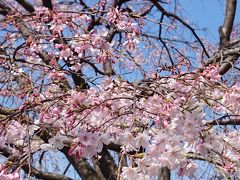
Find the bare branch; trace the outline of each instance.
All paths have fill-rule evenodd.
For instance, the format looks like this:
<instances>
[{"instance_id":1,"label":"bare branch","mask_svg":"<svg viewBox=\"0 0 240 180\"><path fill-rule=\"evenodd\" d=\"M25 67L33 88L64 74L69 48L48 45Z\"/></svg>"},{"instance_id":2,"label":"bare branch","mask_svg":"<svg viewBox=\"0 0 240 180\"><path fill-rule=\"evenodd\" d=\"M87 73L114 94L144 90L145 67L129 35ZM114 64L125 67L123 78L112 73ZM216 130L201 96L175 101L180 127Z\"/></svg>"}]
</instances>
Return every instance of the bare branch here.
<instances>
[{"instance_id":1,"label":"bare branch","mask_svg":"<svg viewBox=\"0 0 240 180\"><path fill-rule=\"evenodd\" d=\"M71 180L71 178L67 177L67 176L55 173L49 172L44 172L37 169L31 166L30 165L31 170L29 170L29 164L27 162L23 162L26 163L20 167L25 171L26 174L30 173L30 175L35 177L38 178L48 180ZM12 154L10 150L7 146L5 148L1 147L0 150L0 154L8 158L10 157L11 159L11 154Z\"/></svg>"},{"instance_id":2,"label":"bare branch","mask_svg":"<svg viewBox=\"0 0 240 180\"><path fill-rule=\"evenodd\" d=\"M226 12L223 26L220 26L219 28L219 32L220 40L219 49L223 49L226 45L227 43L230 39L230 37L232 30L233 25L235 16L236 8L237 1L235 0L227 0L226 3Z\"/></svg>"},{"instance_id":3,"label":"bare branch","mask_svg":"<svg viewBox=\"0 0 240 180\"><path fill-rule=\"evenodd\" d=\"M11 10L7 5L0 1L0 14L6 16Z\"/></svg>"},{"instance_id":4,"label":"bare branch","mask_svg":"<svg viewBox=\"0 0 240 180\"><path fill-rule=\"evenodd\" d=\"M214 120L206 123L209 125L240 125L240 119L231 119L226 121L218 120Z\"/></svg>"},{"instance_id":5,"label":"bare branch","mask_svg":"<svg viewBox=\"0 0 240 180\"><path fill-rule=\"evenodd\" d=\"M17 111L14 110L9 108L1 107L0 105L0 115L7 115L5 116L10 115L13 113Z\"/></svg>"},{"instance_id":6,"label":"bare branch","mask_svg":"<svg viewBox=\"0 0 240 180\"><path fill-rule=\"evenodd\" d=\"M38 178L48 180L70 180L72 179L64 175L48 172L44 172L37 169L31 166L30 174L35 177ZM29 165L27 164L23 166L22 167L22 168L25 172L26 174L29 173Z\"/></svg>"},{"instance_id":7,"label":"bare branch","mask_svg":"<svg viewBox=\"0 0 240 180\"><path fill-rule=\"evenodd\" d=\"M26 1L24 0L16 0L21 6L25 8L28 12L33 13L35 11L32 5Z\"/></svg>"},{"instance_id":8,"label":"bare branch","mask_svg":"<svg viewBox=\"0 0 240 180\"><path fill-rule=\"evenodd\" d=\"M110 76L115 74L115 73L112 68L111 61L105 61L103 64L103 66L104 74ZM106 37L106 41L109 42L111 42L115 34L115 27L112 25Z\"/></svg>"},{"instance_id":9,"label":"bare branch","mask_svg":"<svg viewBox=\"0 0 240 180\"><path fill-rule=\"evenodd\" d=\"M159 4L157 0L150 0L157 8L159 10L163 13L162 14L166 15L167 17L171 17L175 19L185 26L186 27L192 32L194 36L198 41L203 49L204 52L209 59L210 56L207 51L203 43L199 37L196 33L194 29L187 23L182 19L175 14L172 13L167 11Z\"/></svg>"},{"instance_id":10,"label":"bare branch","mask_svg":"<svg viewBox=\"0 0 240 180\"><path fill-rule=\"evenodd\" d=\"M189 153L185 155L187 157L185 158L192 159L208 162L216 165L217 165L221 167L223 165L221 163L215 160L208 158L206 158L202 156L196 155L192 153Z\"/></svg>"},{"instance_id":11,"label":"bare branch","mask_svg":"<svg viewBox=\"0 0 240 180\"><path fill-rule=\"evenodd\" d=\"M226 44L230 41L230 37L232 30L235 16L237 1L235 0L227 0L226 3L226 12L225 16L224 23L223 25L219 27L219 32L220 40L219 49L223 49L228 45ZM226 58L223 63L220 67L219 75L224 75L233 65L236 61L238 59L239 55L234 55L236 56L231 56Z\"/></svg>"},{"instance_id":12,"label":"bare branch","mask_svg":"<svg viewBox=\"0 0 240 180\"><path fill-rule=\"evenodd\" d=\"M52 1L50 0L42 0L44 6L52 10L53 8Z\"/></svg>"}]
</instances>

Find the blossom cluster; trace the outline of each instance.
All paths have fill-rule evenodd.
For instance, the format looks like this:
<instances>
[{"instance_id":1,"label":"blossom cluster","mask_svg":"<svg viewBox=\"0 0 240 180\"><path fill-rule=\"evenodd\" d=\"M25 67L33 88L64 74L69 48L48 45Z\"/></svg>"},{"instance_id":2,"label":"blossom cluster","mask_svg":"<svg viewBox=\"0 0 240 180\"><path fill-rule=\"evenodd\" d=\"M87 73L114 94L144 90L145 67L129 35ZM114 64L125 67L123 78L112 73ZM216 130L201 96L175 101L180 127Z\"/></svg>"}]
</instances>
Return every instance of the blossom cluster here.
<instances>
[{"instance_id":1,"label":"blossom cluster","mask_svg":"<svg viewBox=\"0 0 240 180\"><path fill-rule=\"evenodd\" d=\"M0 57L0 62L6 78L0 91L1 99L17 99L16 111L5 112L0 118L0 149L6 149L14 158L24 160L17 164L20 169L26 158L38 151L54 151L67 149L68 155L78 159L99 157L103 149L113 150L115 146L119 153L127 157L127 162L122 169L121 175L123 179L150 179L159 174L159 168L166 167L171 170L176 170L179 176L193 176L200 165L195 160L202 160L212 164L224 174L240 176L239 129L222 129L217 125L227 119L235 122L240 113L240 82L235 82L231 85L221 81L218 66L210 65L202 70L189 72L192 62L185 57L189 53L187 49L183 49L173 56L177 61L176 67L168 51L167 46L173 47L177 37L173 38L172 44L163 43L166 47L159 47L156 42L148 39L157 37L151 37L141 32L148 28L143 27L145 23L143 15L134 12L125 5L125 9L118 6L113 6L107 1L103 0L89 8L77 6L70 10L66 6L55 3L53 10L40 6L35 6L33 16L23 15L19 12L15 15L9 14L6 19L5 29L10 30L14 29L12 34L3 34L7 44L2 44L8 49L9 57ZM136 69L137 80L123 79L118 75L110 77L105 76L104 65L108 62L113 65L114 71L124 67L131 70ZM4 165L0 165L0 179L19 179L19 169L13 171ZM89 88L82 88L80 80L90 84ZM96 75L90 78L92 71L88 71L87 67L91 67ZM153 7L149 6L142 8L148 11ZM149 25L153 22L149 18ZM11 24L9 29L6 23ZM196 56L203 53L199 51ZM18 42L24 42L21 46ZM162 39L167 41L168 37ZM146 72L147 67L150 72ZM171 30L172 26L167 27Z\"/></svg>"},{"instance_id":2,"label":"blossom cluster","mask_svg":"<svg viewBox=\"0 0 240 180\"><path fill-rule=\"evenodd\" d=\"M91 88L84 92L79 92L73 89L62 101L57 100L55 105L45 104L47 110L42 110L41 122L50 124L59 129L63 136L73 136L72 145L69 153L78 157L92 157L102 150L103 144L107 146L110 143L121 144L122 153L127 154L134 151L139 152L141 148L145 149L144 154L141 159L128 157L139 166L135 167L127 166L123 172L123 178L127 174L136 177L157 176L159 167L167 167L173 170L178 168L179 174L186 175L191 175L197 168L197 164L189 158L192 153L200 156L213 158L220 163L226 164L231 162L231 172L238 164L237 159L235 158L240 156L228 142L237 137L238 131L234 131L230 134L219 133L218 131L208 127L207 122L207 116L205 112L207 108L213 108L219 113L224 113L227 107L235 107L227 112L232 113L239 111L239 107L235 105L239 99L231 100L237 93L236 89L239 88L237 84L228 90L220 84L213 89L213 84L217 82L209 79L204 71L203 75L193 74L188 74L181 76L165 77L161 78L154 82L148 87L143 83L132 83L117 79L105 79L98 88ZM227 157L221 160L220 154ZM224 165L221 170L225 171ZM207 69L208 73L213 73Z\"/></svg>"},{"instance_id":3,"label":"blossom cluster","mask_svg":"<svg viewBox=\"0 0 240 180\"><path fill-rule=\"evenodd\" d=\"M15 147L24 146L27 142L27 136L31 136L40 126L52 125L52 136L47 143L42 141L31 141L31 146L32 150L46 150L61 149L65 146L69 147L69 155L73 155L78 158L85 157L92 157L101 152L103 146L107 146L111 143L120 145L123 153L129 156L130 162L129 167L124 167L122 177L127 179L130 176L137 178L157 176L159 167L167 167L172 170L178 170L180 175L187 175L191 176L196 170L198 165L190 158L192 154L206 158L211 157L218 163L223 164L221 170L227 173L237 172L239 154L237 150L239 146L233 143L238 139L238 130L232 131L228 133L221 133L207 125L207 116L205 112L207 108L212 108L218 113L231 113L235 114L239 112L239 108L236 104L240 102L237 97L239 86L236 84L227 90L223 84L214 85L218 79L209 81L208 74L214 72L215 71L207 69L201 74L190 74L168 77L160 77L149 85L143 82L136 82L132 83L115 78L108 78L104 79L100 86L84 91L71 90L64 95L59 86L59 85L50 86L41 96L35 99L35 103L46 101L42 106L38 108L40 112L38 121L30 128L15 121L11 121L4 127L1 135L2 139L1 143L1 147L6 147L13 143ZM142 153L141 158L130 155L130 152ZM137 168L132 166L133 163L137 164ZM54 99L48 102L48 98ZM26 128L30 130L26 134ZM13 152L15 148L10 147Z\"/></svg>"}]
</instances>

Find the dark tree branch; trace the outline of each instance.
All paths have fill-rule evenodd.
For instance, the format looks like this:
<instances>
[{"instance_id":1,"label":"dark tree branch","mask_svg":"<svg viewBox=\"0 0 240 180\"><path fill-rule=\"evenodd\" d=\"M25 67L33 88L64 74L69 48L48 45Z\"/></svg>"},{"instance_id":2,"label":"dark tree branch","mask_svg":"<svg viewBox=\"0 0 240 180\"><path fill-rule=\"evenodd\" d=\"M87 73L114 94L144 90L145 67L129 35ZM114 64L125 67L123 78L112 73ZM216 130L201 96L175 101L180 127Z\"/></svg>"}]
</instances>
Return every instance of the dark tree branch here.
<instances>
[{"instance_id":1,"label":"dark tree branch","mask_svg":"<svg viewBox=\"0 0 240 180\"><path fill-rule=\"evenodd\" d=\"M153 4L151 7L141 14L138 16L142 17L146 16L152 9L154 6Z\"/></svg>"},{"instance_id":2,"label":"dark tree branch","mask_svg":"<svg viewBox=\"0 0 240 180\"><path fill-rule=\"evenodd\" d=\"M150 0L157 8L158 10L162 12L162 14L166 15L167 17L171 17L177 20L178 21L190 30L194 36L198 41L203 49L204 52L209 59L210 56L207 51L203 43L199 37L196 33L194 29L187 23L182 19L175 14L172 13L167 11L159 4L157 0Z\"/></svg>"},{"instance_id":3,"label":"dark tree branch","mask_svg":"<svg viewBox=\"0 0 240 180\"><path fill-rule=\"evenodd\" d=\"M240 125L240 119L232 119L228 120L224 120L226 121L220 120L214 120L206 123L209 125Z\"/></svg>"},{"instance_id":4,"label":"dark tree branch","mask_svg":"<svg viewBox=\"0 0 240 180\"><path fill-rule=\"evenodd\" d=\"M94 70L96 74L98 73L102 75L105 75L104 72L103 72L96 67L95 64L87 60L83 59L81 59L84 63L89 64Z\"/></svg>"},{"instance_id":5,"label":"dark tree branch","mask_svg":"<svg viewBox=\"0 0 240 180\"><path fill-rule=\"evenodd\" d=\"M235 0L227 0L226 3L226 12L223 25L219 27L219 34L220 38L219 49L221 50L225 48L230 40L230 38L233 26L235 16L237 1ZM220 75L224 75L233 65L236 61L238 59L239 55L233 55L235 56L231 56L224 59L221 66L220 67L219 73Z\"/></svg>"},{"instance_id":6,"label":"dark tree branch","mask_svg":"<svg viewBox=\"0 0 240 180\"><path fill-rule=\"evenodd\" d=\"M113 6L120 6L118 7L123 6L121 5L127 2L131 0L115 0Z\"/></svg>"},{"instance_id":7,"label":"dark tree branch","mask_svg":"<svg viewBox=\"0 0 240 180\"><path fill-rule=\"evenodd\" d=\"M69 163L65 169L63 173L63 174L67 174L66 173L71 165L71 163Z\"/></svg>"},{"instance_id":8,"label":"dark tree branch","mask_svg":"<svg viewBox=\"0 0 240 180\"><path fill-rule=\"evenodd\" d=\"M69 149L69 147L65 146L64 148L60 150L65 156L74 168L80 177L84 180L103 180L101 175L97 174L97 173L92 167L86 159L84 158L79 159L74 156L70 156L68 153ZM46 130L36 133L36 135L40 137L44 142L48 143L48 139L52 138L51 137L49 134L49 132L46 128Z\"/></svg>"},{"instance_id":9,"label":"dark tree branch","mask_svg":"<svg viewBox=\"0 0 240 180\"><path fill-rule=\"evenodd\" d=\"M198 155L192 153L188 153L186 156L186 158L191 159L193 159L207 162L211 163L220 167L223 165L219 162L211 158L212 159Z\"/></svg>"},{"instance_id":10,"label":"dark tree branch","mask_svg":"<svg viewBox=\"0 0 240 180\"><path fill-rule=\"evenodd\" d=\"M219 32L220 40L219 49L223 49L227 44L230 39L230 37L232 30L235 16L236 8L237 1L235 0L227 0L226 3L226 12L225 16L224 23L223 25L219 27Z\"/></svg>"},{"instance_id":11,"label":"dark tree branch","mask_svg":"<svg viewBox=\"0 0 240 180\"><path fill-rule=\"evenodd\" d=\"M240 39L236 39L229 41L226 45L227 47L231 47L239 44L240 43Z\"/></svg>"},{"instance_id":12,"label":"dark tree branch","mask_svg":"<svg viewBox=\"0 0 240 180\"><path fill-rule=\"evenodd\" d=\"M116 175L117 169L117 167L112 157L106 148L103 148L103 149L100 155L101 155L101 158L99 160L99 166L104 177L109 180L113 180L117 179L117 173Z\"/></svg>"},{"instance_id":13,"label":"dark tree branch","mask_svg":"<svg viewBox=\"0 0 240 180\"><path fill-rule=\"evenodd\" d=\"M11 10L7 5L0 1L0 14L4 16L6 16Z\"/></svg>"},{"instance_id":14,"label":"dark tree branch","mask_svg":"<svg viewBox=\"0 0 240 180\"><path fill-rule=\"evenodd\" d=\"M206 125L211 125L209 126L216 125L240 125L240 119L236 119L236 117L240 117L240 115L235 115L227 114L223 116L217 119L216 119L209 121L206 122ZM224 119L228 119L229 120L224 120Z\"/></svg>"},{"instance_id":15,"label":"dark tree branch","mask_svg":"<svg viewBox=\"0 0 240 180\"><path fill-rule=\"evenodd\" d=\"M80 3L83 7L83 9L89 9L89 8L86 3L82 0L79 0Z\"/></svg>"},{"instance_id":16,"label":"dark tree branch","mask_svg":"<svg viewBox=\"0 0 240 180\"><path fill-rule=\"evenodd\" d=\"M115 73L112 68L112 64L111 61L105 61L103 64L103 66L104 74L110 76L114 75ZM115 30L116 30L114 26L112 25L110 28L110 29L106 37L106 41L109 42L111 42L115 34Z\"/></svg>"},{"instance_id":17,"label":"dark tree branch","mask_svg":"<svg viewBox=\"0 0 240 180\"><path fill-rule=\"evenodd\" d=\"M174 65L174 63L169 50L165 42L165 40L164 42L161 36L162 32L162 23L164 18L164 14L162 14L160 19L159 28L159 39L160 41L163 45L167 52L169 58L172 66Z\"/></svg>"},{"instance_id":18,"label":"dark tree branch","mask_svg":"<svg viewBox=\"0 0 240 180\"><path fill-rule=\"evenodd\" d=\"M22 23L19 28L24 38L25 39L29 38L31 35L33 38L33 35L27 27L23 24ZM36 55L40 55L38 56L43 60L44 64L45 62L48 66L50 62L50 59L48 55L45 51L43 51L39 53Z\"/></svg>"},{"instance_id":19,"label":"dark tree branch","mask_svg":"<svg viewBox=\"0 0 240 180\"><path fill-rule=\"evenodd\" d=\"M161 168L159 171L158 180L170 180L171 176L171 173L169 168L165 167Z\"/></svg>"},{"instance_id":20,"label":"dark tree branch","mask_svg":"<svg viewBox=\"0 0 240 180\"><path fill-rule=\"evenodd\" d=\"M0 115L6 115L7 116L12 114L13 113L17 111L13 109L0 106Z\"/></svg>"},{"instance_id":21,"label":"dark tree branch","mask_svg":"<svg viewBox=\"0 0 240 180\"><path fill-rule=\"evenodd\" d=\"M25 163L25 164L20 167L24 170L24 171L26 174L30 173L30 175L35 177L38 178L48 180L72 180L72 179L64 175L59 174L50 172L44 172L37 169L31 166L28 166L30 165L26 162L22 162ZM9 147L2 148L1 146L0 150L0 154L6 157L7 158L8 158L12 159L11 154L12 156L11 150L7 148ZM30 167L31 169L28 168Z\"/></svg>"},{"instance_id":22,"label":"dark tree branch","mask_svg":"<svg viewBox=\"0 0 240 180\"><path fill-rule=\"evenodd\" d=\"M32 5L26 1L24 0L16 0L23 8L24 6L24 10L25 8L28 12L33 13L35 11Z\"/></svg>"},{"instance_id":23,"label":"dark tree branch","mask_svg":"<svg viewBox=\"0 0 240 180\"><path fill-rule=\"evenodd\" d=\"M37 178L48 180L72 180L72 179L64 175L56 174L57 173L45 172L41 171L31 166L31 168L29 172L29 165L27 164L23 166L22 167L22 168L25 172L27 174L30 172L30 176L31 175Z\"/></svg>"},{"instance_id":24,"label":"dark tree branch","mask_svg":"<svg viewBox=\"0 0 240 180\"><path fill-rule=\"evenodd\" d=\"M109 149L120 153L121 151L121 146L117 144L111 143L107 145L105 145L106 147L104 148Z\"/></svg>"},{"instance_id":25,"label":"dark tree branch","mask_svg":"<svg viewBox=\"0 0 240 180\"><path fill-rule=\"evenodd\" d=\"M115 73L112 68L112 63L111 61L107 61L103 63L103 68L104 74L110 76L115 75ZM115 29L114 25L111 25L111 26L106 38L105 38L107 42L111 42L116 32L116 27ZM115 6L121 7L121 5L129 1L130 0L115 0L113 4L113 7L117 7Z\"/></svg>"},{"instance_id":26,"label":"dark tree branch","mask_svg":"<svg viewBox=\"0 0 240 180\"><path fill-rule=\"evenodd\" d=\"M53 8L52 1L50 0L42 0L43 4L43 6L44 6L52 10Z\"/></svg>"},{"instance_id":27,"label":"dark tree branch","mask_svg":"<svg viewBox=\"0 0 240 180\"><path fill-rule=\"evenodd\" d=\"M68 149L70 148L65 147L60 151L64 154L75 169L79 175L83 180L104 180L101 175L97 174L97 173L85 158L83 158L79 159L73 156L69 156L68 153Z\"/></svg>"},{"instance_id":28,"label":"dark tree branch","mask_svg":"<svg viewBox=\"0 0 240 180\"><path fill-rule=\"evenodd\" d=\"M232 67L232 62L230 61L232 57L238 57L240 54L240 47L238 46L234 47L229 47L219 51L216 53L210 58L206 61L202 67L202 68L199 69L198 72L202 72L204 69L206 67L212 64L215 64L221 61L222 60L224 60L223 64L224 63L230 62L228 63L231 65L227 65ZM220 69L225 69L224 65L223 67L220 67Z\"/></svg>"},{"instance_id":29,"label":"dark tree branch","mask_svg":"<svg viewBox=\"0 0 240 180\"><path fill-rule=\"evenodd\" d=\"M239 55L234 55L236 56L232 56L225 58L223 62L222 63L222 64L219 69L219 74L222 75L223 75L228 72L229 69L233 68L233 67L235 63L239 57Z\"/></svg>"}]
</instances>

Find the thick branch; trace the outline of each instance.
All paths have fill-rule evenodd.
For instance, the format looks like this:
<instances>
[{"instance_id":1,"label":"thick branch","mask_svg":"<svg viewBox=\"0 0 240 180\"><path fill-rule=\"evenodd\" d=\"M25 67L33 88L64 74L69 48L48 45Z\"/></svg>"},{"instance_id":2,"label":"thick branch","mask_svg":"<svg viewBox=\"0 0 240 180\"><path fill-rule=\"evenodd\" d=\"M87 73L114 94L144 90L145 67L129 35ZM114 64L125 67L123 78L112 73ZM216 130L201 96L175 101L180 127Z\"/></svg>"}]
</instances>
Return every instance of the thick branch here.
<instances>
[{"instance_id":1,"label":"thick branch","mask_svg":"<svg viewBox=\"0 0 240 180\"><path fill-rule=\"evenodd\" d=\"M66 147L61 150L65 155L69 161L73 166L79 175L83 180L104 180L101 176L96 173L96 172L87 161L85 158L77 159L76 157L70 156L68 154L68 147L67 149Z\"/></svg>"},{"instance_id":2,"label":"thick branch","mask_svg":"<svg viewBox=\"0 0 240 180\"><path fill-rule=\"evenodd\" d=\"M37 178L48 180L70 180L72 179L64 175L48 172L44 172L37 169L33 167L31 167L30 174L31 175L32 175ZM29 172L29 165L27 164L22 167L22 168L25 172L27 175Z\"/></svg>"},{"instance_id":3,"label":"thick branch","mask_svg":"<svg viewBox=\"0 0 240 180\"><path fill-rule=\"evenodd\" d=\"M73 156L68 155L69 147L64 147L61 151L66 157L68 160L72 165L80 177L84 180L102 180L101 176L97 174L97 173L91 166L87 160L83 158L79 159ZM42 131L37 134L43 141L47 143L50 136L48 130L44 131Z\"/></svg>"},{"instance_id":4,"label":"thick branch","mask_svg":"<svg viewBox=\"0 0 240 180\"><path fill-rule=\"evenodd\" d=\"M114 180L117 179L117 174L116 176L117 168L117 167L112 157L108 151L107 149L103 148L102 152L101 153L101 158L99 160L99 164L100 162L99 166L101 170L101 171L106 179L110 180Z\"/></svg>"},{"instance_id":5,"label":"thick branch","mask_svg":"<svg viewBox=\"0 0 240 180\"><path fill-rule=\"evenodd\" d=\"M24 0L16 0L23 8L24 6L24 10L25 8L28 12L33 13L34 11L34 9L32 5L26 1Z\"/></svg>"},{"instance_id":6,"label":"thick branch","mask_svg":"<svg viewBox=\"0 0 240 180\"><path fill-rule=\"evenodd\" d=\"M33 35L30 31L26 26L22 24L19 28L22 34L25 39L29 38L31 35L33 38ZM43 52L38 53L39 56L43 61L45 63L48 65L50 63L50 59L48 55L45 51L41 51Z\"/></svg>"},{"instance_id":7,"label":"thick branch","mask_svg":"<svg viewBox=\"0 0 240 180\"><path fill-rule=\"evenodd\" d=\"M207 61L199 71L200 72L202 72L204 68L205 67L206 67L212 64L220 62L222 60L223 60L222 63L224 64L230 62L229 64L231 68L232 67L231 63L233 63L229 60L233 60L230 58L235 57L239 57L240 53L240 47L238 46L231 48L229 47L220 51L219 51L212 56L212 57L207 60ZM222 69L224 69L224 67L219 68ZM224 72L219 73L221 74Z\"/></svg>"},{"instance_id":8,"label":"thick branch","mask_svg":"<svg viewBox=\"0 0 240 180\"><path fill-rule=\"evenodd\" d=\"M7 5L0 1L0 14L4 16L6 16L11 10Z\"/></svg>"},{"instance_id":9,"label":"thick branch","mask_svg":"<svg viewBox=\"0 0 240 180\"><path fill-rule=\"evenodd\" d=\"M225 58L222 64L219 69L219 73L220 75L224 75L229 69L233 68L233 67L239 56L239 53L238 55L232 56Z\"/></svg>"},{"instance_id":10,"label":"thick branch","mask_svg":"<svg viewBox=\"0 0 240 180\"><path fill-rule=\"evenodd\" d=\"M214 120L206 123L209 125L240 125L240 119L232 119L228 120L224 120L226 121L220 120Z\"/></svg>"},{"instance_id":11,"label":"thick branch","mask_svg":"<svg viewBox=\"0 0 240 180\"><path fill-rule=\"evenodd\" d=\"M170 169L166 167L164 167L159 170L158 180L170 180L171 176Z\"/></svg>"},{"instance_id":12,"label":"thick branch","mask_svg":"<svg viewBox=\"0 0 240 180\"><path fill-rule=\"evenodd\" d=\"M106 147L104 148L109 149L120 153L121 151L121 146L117 144L111 143L107 145L105 145Z\"/></svg>"},{"instance_id":13,"label":"thick branch","mask_svg":"<svg viewBox=\"0 0 240 180\"><path fill-rule=\"evenodd\" d=\"M103 63L103 66L104 74L110 76L114 75L115 73L112 68L112 64L111 61L107 61ZM116 32L116 27L115 29L114 25L111 25L110 29L107 35L106 40L107 42L111 42ZM113 8L114 7L118 6L119 7L124 3L128 2L130 0L115 0L113 4Z\"/></svg>"},{"instance_id":14,"label":"thick branch","mask_svg":"<svg viewBox=\"0 0 240 180\"><path fill-rule=\"evenodd\" d=\"M231 34L234 21L236 8L237 1L235 0L227 0L226 5L226 12L223 26L220 26L219 29L220 42L219 49L223 49L226 45L229 40L230 40L230 36Z\"/></svg>"},{"instance_id":15,"label":"thick branch","mask_svg":"<svg viewBox=\"0 0 240 180\"><path fill-rule=\"evenodd\" d=\"M53 8L52 1L50 0L42 0L44 6L52 10Z\"/></svg>"},{"instance_id":16,"label":"thick branch","mask_svg":"<svg viewBox=\"0 0 240 180\"><path fill-rule=\"evenodd\" d=\"M228 45L226 44L230 41L230 37L232 30L235 16L237 1L235 0L227 0L226 3L226 12L225 16L224 23L223 25L219 27L219 32L220 40L219 49L223 49ZM227 57L227 58L223 60L225 61L220 67L219 75L224 75L233 65L236 61L238 59L239 55L237 55L235 56Z\"/></svg>"},{"instance_id":17,"label":"thick branch","mask_svg":"<svg viewBox=\"0 0 240 180\"><path fill-rule=\"evenodd\" d=\"M17 111L9 108L1 107L0 105L0 115L6 115L6 116L10 115L15 112Z\"/></svg>"},{"instance_id":18,"label":"thick branch","mask_svg":"<svg viewBox=\"0 0 240 180\"><path fill-rule=\"evenodd\" d=\"M223 165L221 163L211 158L209 158L198 155L191 153L189 153L185 155L187 157L185 158L191 159L203 161L208 162L221 167Z\"/></svg>"},{"instance_id":19,"label":"thick branch","mask_svg":"<svg viewBox=\"0 0 240 180\"><path fill-rule=\"evenodd\" d=\"M115 74L112 68L112 65L111 61L105 61L103 64L103 66L104 74L110 76ZM106 41L109 42L111 42L115 34L115 27L112 25L106 37Z\"/></svg>"}]
</instances>

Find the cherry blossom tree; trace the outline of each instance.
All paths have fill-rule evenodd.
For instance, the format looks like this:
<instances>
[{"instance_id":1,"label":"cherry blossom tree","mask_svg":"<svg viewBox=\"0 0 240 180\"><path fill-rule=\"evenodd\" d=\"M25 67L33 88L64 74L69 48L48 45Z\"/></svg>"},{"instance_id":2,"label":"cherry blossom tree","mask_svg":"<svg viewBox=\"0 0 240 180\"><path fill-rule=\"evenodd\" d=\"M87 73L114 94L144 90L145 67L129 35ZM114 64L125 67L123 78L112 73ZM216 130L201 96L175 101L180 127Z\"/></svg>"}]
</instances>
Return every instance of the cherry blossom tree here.
<instances>
[{"instance_id":1,"label":"cherry blossom tree","mask_svg":"<svg viewBox=\"0 0 240 180\"><path fill-rule=\"evenodd\" d=\"M115 179L148 179L155 178L167 180L172 176L195 178L220 178L232 179L240 177L240 138L239 134L240 98L239 66L240 44L238 24L234 22L237 0L225 0L225 16L219 28L219 44L214 43L199 35L196 26L185 18L180 0L101 0L97 1L71 0L1 0L0 5L0 98L1 102L0 113L0 152L1 156L0 179L75 179L80 178L84 180ZM202 169L209 169L208 177ZM68 174L70 167L75 171ZM54 169L49 168L51 164L55 165ZM50 156L56 154L55 160Z\"/></svg>"}]
</instances>

